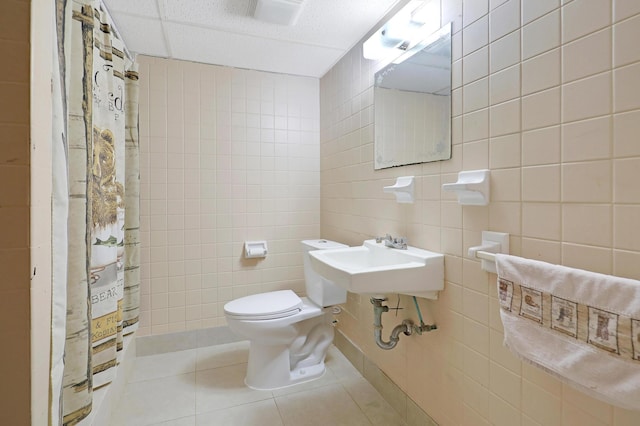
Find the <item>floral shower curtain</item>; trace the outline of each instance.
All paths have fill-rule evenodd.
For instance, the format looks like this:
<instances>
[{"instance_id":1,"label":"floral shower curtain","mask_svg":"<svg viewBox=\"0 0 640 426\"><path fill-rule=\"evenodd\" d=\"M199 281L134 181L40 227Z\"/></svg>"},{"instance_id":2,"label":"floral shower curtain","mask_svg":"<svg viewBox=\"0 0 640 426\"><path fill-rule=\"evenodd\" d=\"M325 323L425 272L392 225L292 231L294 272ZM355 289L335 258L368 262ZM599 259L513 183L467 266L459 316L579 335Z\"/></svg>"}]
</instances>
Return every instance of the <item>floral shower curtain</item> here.
<instances>
[{"instance_id":1,"label":"floral shower curtain","mask_svg":"<svg viewBox=\"0 0 640 426\"><path fill-rule=\"evenodd\" d=\"M133 332L138 325L139 277L138 208L139 204L137 74L136 64L125 57L122 42L112 34L108 20L99 2L88 0L56 0L57 56L54 60L54 77L53 200L52 204L53 250L52 389L52 424L76 425L91 413L93 389L106 385L113 379L124 335Z\"/></svg>"}]
</instances>

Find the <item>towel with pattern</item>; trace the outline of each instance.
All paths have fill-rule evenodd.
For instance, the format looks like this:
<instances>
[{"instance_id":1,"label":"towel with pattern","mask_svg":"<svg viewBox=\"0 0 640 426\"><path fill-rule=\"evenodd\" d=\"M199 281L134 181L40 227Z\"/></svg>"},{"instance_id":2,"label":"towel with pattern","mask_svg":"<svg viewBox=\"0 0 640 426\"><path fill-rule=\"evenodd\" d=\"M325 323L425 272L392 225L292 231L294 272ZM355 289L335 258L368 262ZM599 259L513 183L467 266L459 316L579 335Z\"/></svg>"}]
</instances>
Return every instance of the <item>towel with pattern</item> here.
<instances>
[{"instance_id":1,"label":"towel with pattern","mask_svg":"<svg viewBox=\"0 0 640 426\"><path fill-rule=\"evenodd\" d=\"M504 327L504 344L521 359L541 368L590 396L620 407L632 410L640 410L640 281L596 273L503 254L496 254L496 263L498 278L497 287L502 322Z\"/></svg>"}]
</instances>

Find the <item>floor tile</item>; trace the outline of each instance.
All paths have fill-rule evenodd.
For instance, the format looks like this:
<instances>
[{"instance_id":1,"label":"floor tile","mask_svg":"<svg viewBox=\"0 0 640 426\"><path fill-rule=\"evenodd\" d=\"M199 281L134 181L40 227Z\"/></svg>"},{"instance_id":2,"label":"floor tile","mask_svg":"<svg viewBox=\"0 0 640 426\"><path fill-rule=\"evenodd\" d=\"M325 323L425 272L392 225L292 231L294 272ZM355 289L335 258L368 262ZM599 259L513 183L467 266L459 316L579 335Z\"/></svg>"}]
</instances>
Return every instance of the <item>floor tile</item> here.
<instances>
[{"instance_id":1,"label":"floor tile","mask_svg":"<svg viewBox=\"0 0 640 426\"><path fill-rule=\"evenodd\" d=\"M327 369L331 371L338 380L345 380L361 378L362 376L360 373L338 349L332 345L329 349L325 362Z\"/></svg>"},{"instance_id":2,"label":"floor tile","mask_svg":"<svg viewBox=\"0 0 640 426\"><path fill-rule=\"evenodd\" d=\"M259 391L248 388L244 383L244 379L247 367L245 363L235 365L200 371L196 372L196 414L202 413L218 409L225 408L272 398L273 396L270 391Z\"/></svg>"},{"instance_id":3,"label":"floor tile","mask_svg":"<svg viewBox=\"0 0 640 426\"><path fill-rule=\"evenodd\" d=\"M195 371L196 361L196 349L145 356L136 358L134 367L129 382L135 382L189 373Z\"/></svg>"},{"instance_id":4,"label":"floor tile","mask_svg":"<svg viewBox=\"0 0 640 426\"><path fill-rule=\"evenodd\" d=\"M196 370L203 370L244 363L248 363L249 344L248 340L239 342L200 348L197 349Z\"/></svg>"},{"instance_id":5,"label":"floor tile","mask_svg":"<svg viewBox=\"0 0 640 426\"><path fill-rule=\"evenodd\" d=\"M196 417L195 415L193 416L183 417L178 419L170 420L165 422L157 423L150 426L196 426ZM210 423L211 426L214 423Z\"/></svg>"},{"instance_id":6,"label":"floor tile","mask_svg":"<svg viewBox=\"0 0 640 426\"><path fill-rule=\"evenodd\" d=\"M282 426L283 424L277 407L273 398L268 400L260 401L201 414L196 417L196 426L228 425L231 426Z\"/></svg>"},{"instance_id":7,"label":"floor tile","mask_svg":"<svg viewBox=\"0 0 640 426\"><path fill-rule=\"evenodd\" d=\"M285 426L298 426L302 425L309 426L324 426L328 425L337 426L343 426L372 425L367 418L340 383L315 389L301 392L275 398L276 402Z\"/></svg>"},{"instance_id":8,"label":"floor tile","mask_svg":"<svg viewBox=\"0 0 640 426\"><path fill-rule=\"evenodd\" d=\"M156 424L165 421L191 416L195 414L196 392L195 373L189 373L169 377L130 383L126 387L120 399L120 405L111 424L119 426L143 426Z\"/></svg>"},{"instance_id":9,"label":"floor tile","mask_svg":"<svg viewBox=\"0 0 640 426\"><path fill-rule=\"evenodd\" d=\"M331 345L325 361L327 370L321 378L311 381L271 391L258 391L248 388L244 383L247 365L249 343L244 341L215 346L140 357L136 359L135 371L120 400L119 409L112 420L112 426L285 426L306 426L323 425L340 426L377 425L404 426L402 419L338 349Z\"/></svg>"},{"instance_id":10,"label":"floor tile","mask_svg":"<svg viewBox=\"0 0 640 426\"><path fill-rule=\"evenodd\" d=\"M405 422L401 419L396 411L390 406L373 386L365 379L361 377L343 382L344 387L368 418L372 425L387 426L404 426Z\"/></svg>"}]
</instances>

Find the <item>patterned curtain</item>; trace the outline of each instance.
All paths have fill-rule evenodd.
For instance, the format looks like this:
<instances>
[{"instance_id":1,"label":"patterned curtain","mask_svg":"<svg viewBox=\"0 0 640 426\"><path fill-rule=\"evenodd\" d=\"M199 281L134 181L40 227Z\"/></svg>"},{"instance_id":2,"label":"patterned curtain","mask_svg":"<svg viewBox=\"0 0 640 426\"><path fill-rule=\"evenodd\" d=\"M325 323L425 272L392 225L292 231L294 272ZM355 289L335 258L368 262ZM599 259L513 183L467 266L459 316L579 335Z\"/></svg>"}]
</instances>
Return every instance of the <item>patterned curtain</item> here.
<instances>
[{"instance_id":1,"label":"patterned curtain","mask_svg":"<svg viewBox=\"0 0 640 426\"><path fill-rule=\"evenodd\" d=\"M78 425L92 412L92 390L111 383L118 363L118 352L122 349L123 335L134 331L137 327L140 277L139 272L138 214L139 208L137 66L125 57L122 42L113 35L106 15L98 2L87 0L57 0L57 54L54 79L53 190L52 213L54 270L53 275L52 377L53 401L51 424Z\"/></svg>"}]
</instances>

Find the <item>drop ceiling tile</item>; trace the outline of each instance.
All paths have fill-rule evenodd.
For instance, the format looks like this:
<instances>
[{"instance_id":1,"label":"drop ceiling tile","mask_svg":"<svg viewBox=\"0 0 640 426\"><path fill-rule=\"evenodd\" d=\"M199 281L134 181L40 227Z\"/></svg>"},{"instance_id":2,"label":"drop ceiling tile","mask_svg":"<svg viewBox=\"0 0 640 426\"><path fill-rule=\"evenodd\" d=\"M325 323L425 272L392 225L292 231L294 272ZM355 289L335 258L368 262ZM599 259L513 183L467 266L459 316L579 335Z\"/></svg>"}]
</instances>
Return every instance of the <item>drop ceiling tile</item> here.
<instances>
[{"instance_id":1,"label":"drop ceiling tile","mask_svg":"<svg viewBox=\"0 0 640 426\"><path fill-rule=\"evenodd\" d=\"M164 38L161 21L157 20L145 19L115 12L113 12L113 18L120 33L124 40L125 44L130 51L152 56L168 57L169 53Z\"/></svg>"},{"instance_id":2,"label":"drop ceiling tile","mask_svg":"<svg viewBox=\"0 0 640 426\"><path fill-rule=\"evenodd\" d=\"M255 20L252 15L258 0L103 0L112 13L116 26L122 35L129 50L142 54L277 72L320 77L347 51L372 30L388 12L409 0L305 0L301 14L295 26L283 26ZM171 27L171 37L164 38Z\"/></svg>"},{"instance_id":3,"label":"drop ceiling tile","mask_svg":"<svg viewBox=\"0 0 640 426\"><path fill-rule=\"evenodd\" d=\"M257 70L315 77L321 77L345 52L341 50L300 44L215 30L172 23L166 23L165 27L172 52L172 57L179 59Z\"/></svg>"},{"instance_id":4,"label":"drop ceiling tile","mask_svg":"<svg viewBox=\"0 0 640 426\"><path fill-rule=\"evenodd\" d=\"M252 16L256 6L257 0L160 0L164 13L163 18L169 20L198 23L204 25L214 22L220 22L224 20L228 20L230 25L236 25L245 18Z\"/></svg>"},{"instance_id":5,"label":"drop ceiling tile","mask_svg":"<svg viewBox=\"0 0 640 426\"><path fill-rule=\"evenodd\" d=\"M285 26L259 21L253 18L256 0L158 0L163 2L164 17L169 21L186 24L192 24L220 30L271 38L279 40L287 40L321 46L339 48L345 50L365 35L387 12L398 0L351 0L346 2L342 0L306 0L296 26Z\"/></svg>"},{"instance_id":6,"label":"drop ceiling tile","mask_svg":"<svg viewBox=\"0 0 640 426\"><path fill-rule=\"evenodd\" d=\"M160 19L156 2L156 0L104 0L110 12L124 12L126 13L144 17Z\"/></svg>"}]
</instances>

